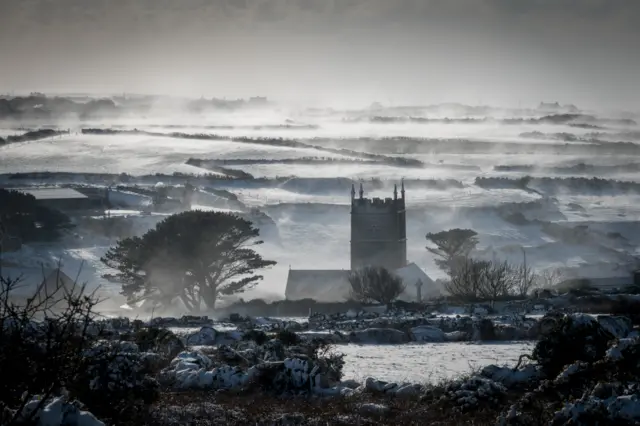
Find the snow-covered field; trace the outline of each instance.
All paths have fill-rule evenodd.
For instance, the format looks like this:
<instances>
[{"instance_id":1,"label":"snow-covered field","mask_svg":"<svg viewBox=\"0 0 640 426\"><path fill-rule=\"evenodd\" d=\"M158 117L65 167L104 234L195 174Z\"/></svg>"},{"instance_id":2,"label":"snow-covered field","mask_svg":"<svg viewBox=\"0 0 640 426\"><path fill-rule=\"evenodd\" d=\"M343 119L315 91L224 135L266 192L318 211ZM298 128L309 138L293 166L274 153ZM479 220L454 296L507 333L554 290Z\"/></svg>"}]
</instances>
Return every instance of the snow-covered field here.
<instances>
[{"instance_id":1,"label":"snow-covered field","mask_svg":"<svg viewBox=\"0 0 640 426\"><path fill-rule=\"evenodd\" d=\"M515 366L520 355L524 353L530 353L533 348L534 342L506 342L502 343L438 343L395 345L338 345L335 351L344 353L346 364L344 369L345 379L354 379L362 381L368 377L374 377L380 380L399 383L405 382L418 383L432 383L465 375L476 369L490 364Z\"/></svg>"}]
</instances>

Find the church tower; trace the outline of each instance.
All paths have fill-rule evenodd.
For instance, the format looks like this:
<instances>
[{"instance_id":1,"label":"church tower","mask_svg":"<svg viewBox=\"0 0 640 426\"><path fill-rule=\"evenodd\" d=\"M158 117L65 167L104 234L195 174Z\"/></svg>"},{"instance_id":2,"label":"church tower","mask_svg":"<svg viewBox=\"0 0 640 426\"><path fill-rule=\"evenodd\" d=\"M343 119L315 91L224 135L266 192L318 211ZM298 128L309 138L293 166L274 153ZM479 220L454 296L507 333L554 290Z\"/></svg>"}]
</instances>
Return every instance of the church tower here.
<instances>
[{"instance_id":1,"label":"church tower","mask_svg":"<svg viewBox=\"0 0 640 426\"><path fill-rule=\"evenodd\" d=\"M351 195L351 271L367 266L381 266L393 271L407 265L406 233L406 219L404 182L402 182L400 198L396 184L394 188L393 198L382 199L378 198L368 199L364 197L364 190L361 183L358 196L356 197L355 186L352 186Z\"/></svg>"}]
</instances>

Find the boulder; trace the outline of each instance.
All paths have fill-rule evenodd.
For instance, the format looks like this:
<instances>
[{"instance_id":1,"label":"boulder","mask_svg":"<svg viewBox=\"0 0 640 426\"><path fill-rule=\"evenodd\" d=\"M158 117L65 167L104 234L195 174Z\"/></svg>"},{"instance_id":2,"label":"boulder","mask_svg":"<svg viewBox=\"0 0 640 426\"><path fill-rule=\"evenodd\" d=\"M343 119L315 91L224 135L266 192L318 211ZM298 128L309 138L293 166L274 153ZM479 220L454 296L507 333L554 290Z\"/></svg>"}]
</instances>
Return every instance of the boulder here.
<instances>
[{"instance_id":1,"label":"boulder","mask_svg":"<svg viewBox=\"0 0 640 426\"><path fill-rule=\"evenodd\" d=\"M445 333L440 329L435 327L429 326L419 326L417 327L411 328L410 333L413 340L419 342L444 342L446 339Z\"/></svg>"},{"instance_id":2,"label":"boulder","mask_svg":"<svg viewBox=\"0 0 640 426\"><path fill-rule=\"evenodd\" d=\"M454 331L449 333L445 333L445 340L448 341L453 342L464 341L468 340L468 334L462 331Z\"/></svg>"},{"instance_id":3,"label":"boulder","mask_svg":"<svg viewBox=\"0 0 640 426\"><path fill-rule=\"evenodd\" d=\"M405 398L409 398L416 397L422 394L423 390L422 386L415 384L403 384L396 389L394 393L396 397Z\"/></svg>"},{"instance_id":4,"label":"boulder","mask_svg":"<svg viewBox=\"0 0 640 426\"><path fill-rule=\"evenodd\" d=\"M618 338L624 338L628 336L631 332L633 328L632 322L629 318L620 316L599 315L597 318L598 323L615 337Z\"/></svg>"},{"instance_id":5,"label":"boulder","mask_svg":"<svg viewBox=\"0 0 640 426\"><path fill-rule=\"evenodd\" d=\"M204 326L197 332L187 336L186 341L187 346L211 346L216 344L216 340L217 334L216 330L209 326Z\"/></svg>"},{"instance_id":6,"label":"boulder","mask_svg":"<svg viewBox=\"0 0 640 426\"><path fill-rule=\"evenodd\" d=\"M511 368L501 367L494 365L490 365L482 369L480 375L490 379L495 382L500 383L507 388L519 385L524 385L540 378L542 374L539 368L533 364L529 364L517 370Z\"/></svg>"},{"instance_id":7,"label":"boulder","mask_svg":"<svg viewBox=\"0 0 640 426\"><path fill-rule=\"evenodd\" d=\"M373 416L377 417L385 415L389 413L390 409L387 405L371 403L364 403L359 406L358 411L360 415L365 416Z\"/></svg>"},{"instance_id":8,"label":"boulder","mask_svg":"<svg viewBox=\"0 0 640 426\"><path fill-rule=\"evenodd\" d=\"M352 343L369 344L398 344L410 342L409 336L405 333L399 330L387 328L367 328L369 329L353 331L350 335L350 340Z\"/></svg>"}]
</instances>

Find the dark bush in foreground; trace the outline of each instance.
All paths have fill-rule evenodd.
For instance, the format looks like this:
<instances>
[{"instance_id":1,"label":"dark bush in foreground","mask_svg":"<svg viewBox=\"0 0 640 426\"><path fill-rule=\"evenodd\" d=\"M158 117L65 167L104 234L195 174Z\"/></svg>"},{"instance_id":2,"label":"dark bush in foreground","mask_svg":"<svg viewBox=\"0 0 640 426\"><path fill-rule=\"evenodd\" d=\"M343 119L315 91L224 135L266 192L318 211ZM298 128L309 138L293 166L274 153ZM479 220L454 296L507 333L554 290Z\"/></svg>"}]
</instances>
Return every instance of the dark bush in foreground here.
<instances>
[{"instance_id":1,"label":"dark bush in foreground","mask_svg":"<svg viewBox=\"0 0 640 426\"><path fill-rule=\"evenodd\" d=\"M108 335L102 323L96 321L95 306L98 302L93 294L87 293L84 286L74 285L68 289L60 279L52 288L41 284L34 292L32 297L18 302L13 296L20 281L11 280L0 277L0 378L0 399L6 408L14 410L13 415L3 425L23 424L30 419L19 419L19 414L28 403L32 413L31 418L54 398L66 394L70 400L77 399L83 401L87 409L102 418L118 423L125 418L131 418L136 414L144 414L146 408L158 398L157 385L149 374L151 370L143 355L123 348L120 344L106 342L100 339ZM36 395L40 396L37 402L31 402Z\"/></svg>"},{"instance_id":2,"label":"dark bush in foreground","mask_svg":"<svg viewBox=\"0 0 640 426\"><path fill-rule=\"evenodd\" d=\"M610 341L615 337L591 317L584 315L582 316L565 316L558 320L554 328L538 342L531 356L541 365L546 375L555 376L567 365L577 361L593 362L603 357Z\"/></svg>"}]
</instances>

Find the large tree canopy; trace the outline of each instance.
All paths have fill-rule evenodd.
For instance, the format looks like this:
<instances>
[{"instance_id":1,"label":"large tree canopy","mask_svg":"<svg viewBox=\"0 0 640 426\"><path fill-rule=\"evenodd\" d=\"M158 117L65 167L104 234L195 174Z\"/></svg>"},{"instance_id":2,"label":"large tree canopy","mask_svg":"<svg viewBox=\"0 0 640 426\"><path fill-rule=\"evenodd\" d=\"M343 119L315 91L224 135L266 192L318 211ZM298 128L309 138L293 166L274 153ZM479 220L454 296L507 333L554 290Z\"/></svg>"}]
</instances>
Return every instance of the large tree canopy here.
<instances>
[{"instance_id":1,"label":"large tree canopy","mask_svg":"<svg viewBox=\"0 0 640 426\"><path fill-rule=\"evenodd\" d=\"M251 248L263 242L258 240L259 230L253 227L252 223L235 215L216 212L190 211L168 217L143 236L120 240L115 247L111 248L101 260L108 266L117 270L116 279L122 283L122 294L126 296L130 303L148 299L165 306L169 305L179 298L191 311L198 311L204 306L213 309L219 296L239 293L257 284L263 277L255 274L255 270L274 265L274 261L265 260Z\"/></svg>"},{"instance_id":2,"label":"large tree canopy","mask_svg":"<svg viewBox=\"0 0 640 426\"><path fill-rule=\"evenodd\" d=\"M439 258L434 261L443 271L450 273L454 262L458 260L466 258L476 246L478 244L477 233L473 230L456 228L436 233L430 233L426 235L427 240L431 242L435 247L427 247L425 248Z\"/></svg>"}]
</instances>

